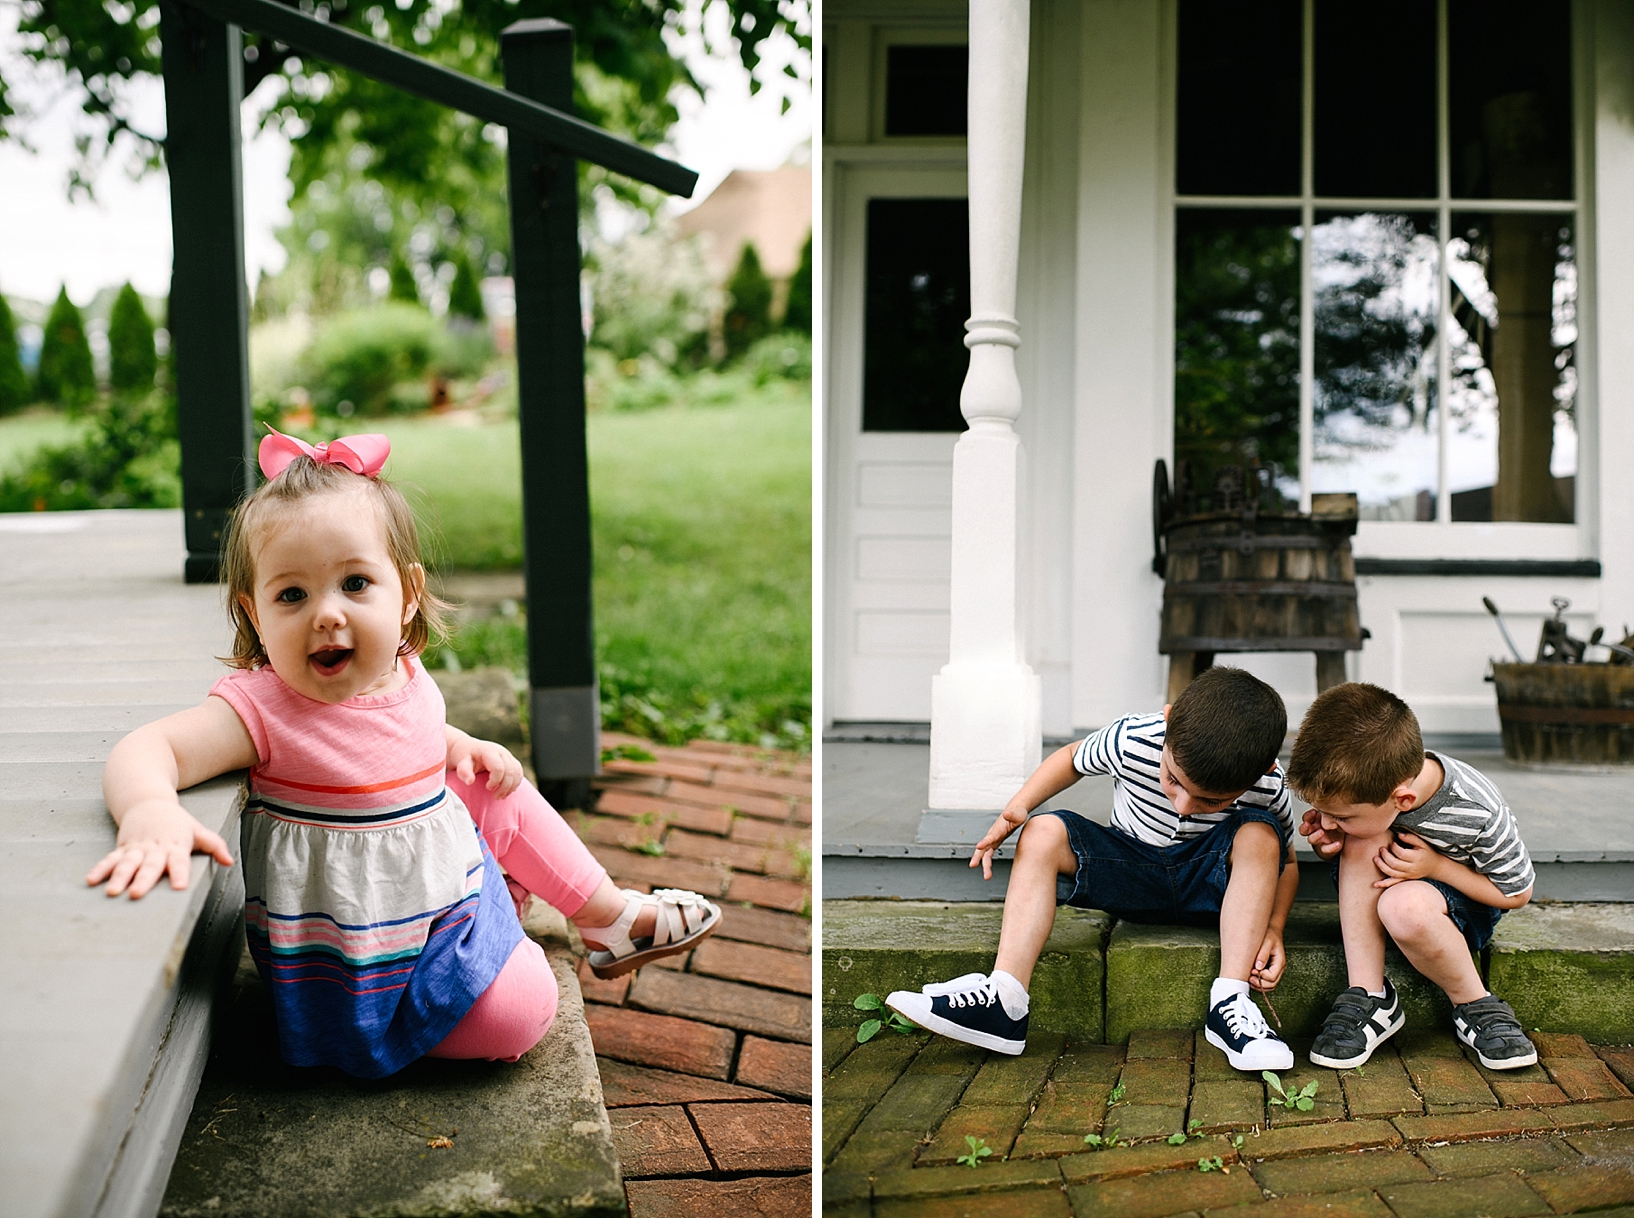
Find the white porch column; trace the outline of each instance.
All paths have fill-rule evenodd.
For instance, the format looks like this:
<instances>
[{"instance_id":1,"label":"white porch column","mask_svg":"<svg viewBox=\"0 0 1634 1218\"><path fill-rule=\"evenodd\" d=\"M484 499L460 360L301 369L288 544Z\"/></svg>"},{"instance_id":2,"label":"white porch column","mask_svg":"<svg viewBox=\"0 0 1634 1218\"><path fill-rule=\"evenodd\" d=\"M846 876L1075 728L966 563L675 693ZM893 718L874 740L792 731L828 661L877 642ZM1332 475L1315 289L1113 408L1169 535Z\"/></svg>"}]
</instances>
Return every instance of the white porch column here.
<instances>
[{"instance_id":1,"label":"white porch column","mask_svg":"<svg viewBox=\"0 0 1634 1218\"><path fill-rule=\"evenodd\" d=\"M1029 0L970 0L968 157L972 316L966 324L970 363L961 394L961 410L970 427L956 445L953 464L950 661L933 680L929 805L947 809L999 808L1012 796L1041 759L1041 682L1026 662L1023 570L1024 454L1013 424L1022 408L1014 354L1020 340L1015 313L1028 69Z\"/></svg>"}]
</instances>

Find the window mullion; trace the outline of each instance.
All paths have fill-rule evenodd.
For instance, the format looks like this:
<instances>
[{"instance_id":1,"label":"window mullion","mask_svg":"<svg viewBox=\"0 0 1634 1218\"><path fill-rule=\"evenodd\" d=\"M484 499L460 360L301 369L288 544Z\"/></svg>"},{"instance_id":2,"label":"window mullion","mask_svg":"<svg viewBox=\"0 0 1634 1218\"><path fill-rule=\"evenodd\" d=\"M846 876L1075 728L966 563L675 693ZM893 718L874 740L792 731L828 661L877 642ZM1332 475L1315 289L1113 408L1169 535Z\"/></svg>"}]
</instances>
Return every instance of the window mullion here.
<instances>
[{"instance_id":1,"label":"window mullion","mask_svg":"<svg viewBox=\"0 0 1634 1218\"><path fill-rule=\"evenodd\" d=\"M1450 225L1450 97L1447 0L1437 0L1437 146L1438 202L1437 242L1438 250L1438 295L1436 341L1437 451L1437 500L1435 518L1439 524L1451 521L1451 495L1449 478L1450 346L1453 321L1451 314L1448 245Z\"/></svg>"},{"instance_id":2,"label":"window mullion","mask_svg":"<svg viewBox=\"0 0 1634 1218\"><path fill-rule=\"evenodd\" d=\"M1314 223L1314 0L1304 0L1302 40L1301 207L1300 292L1299 465L1300 511L1309 513L1311 507L1314 449L1314 383L1315 369L1314 346L1314 296L1312 248Z\"/></svg>"}]
</instances>

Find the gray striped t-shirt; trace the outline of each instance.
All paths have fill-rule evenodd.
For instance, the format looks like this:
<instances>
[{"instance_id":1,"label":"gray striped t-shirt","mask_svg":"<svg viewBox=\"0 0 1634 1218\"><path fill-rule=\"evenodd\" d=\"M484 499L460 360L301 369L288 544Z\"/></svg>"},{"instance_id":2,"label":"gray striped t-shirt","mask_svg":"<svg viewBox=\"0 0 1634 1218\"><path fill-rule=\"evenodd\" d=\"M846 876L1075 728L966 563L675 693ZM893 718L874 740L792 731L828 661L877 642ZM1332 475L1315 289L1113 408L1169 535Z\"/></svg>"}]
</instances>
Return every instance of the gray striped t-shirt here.
<instances>
[{"instance_id":1,"label":"gray striped t-shirt","mask_svg":"<svg viewBox=\"0 0 1634 1218\"><path fill-rule=\"evenodd\" d=\"M1423 804L1398 815L1391 828L1413 832L1436 851L1484 875L1506 896L1514 896L1533 886L1534 873L1529 854L1520 837L1515 818L1494 783L1467 763L1426 750L1426 756L1441 764L1445 776L1439 789Z\"/></svg>"},{"instance_id":2,"label":"gray striped t-shirt","mask_svg":"<svg viewBox=\"0 0 1634 1218\"><path fill-rule=\"evenodd\" d=\"M1281 823L1281 835L1285 846L1294 832L1290 798L1280 766L1276 763L1230 806L1220 811L1181 817L1161 788L1160 773L1161 756L1166 740L1166 722L1160 714L1124 716L1083 740L1074 751L1073 764L1080 774L1110 774L1113 778L1112 827L1150 845L1162 848L1205 834L1216 825L1229 819L1241 808L1259 808L1273 813Z\"/></svg>"}]
</instances>

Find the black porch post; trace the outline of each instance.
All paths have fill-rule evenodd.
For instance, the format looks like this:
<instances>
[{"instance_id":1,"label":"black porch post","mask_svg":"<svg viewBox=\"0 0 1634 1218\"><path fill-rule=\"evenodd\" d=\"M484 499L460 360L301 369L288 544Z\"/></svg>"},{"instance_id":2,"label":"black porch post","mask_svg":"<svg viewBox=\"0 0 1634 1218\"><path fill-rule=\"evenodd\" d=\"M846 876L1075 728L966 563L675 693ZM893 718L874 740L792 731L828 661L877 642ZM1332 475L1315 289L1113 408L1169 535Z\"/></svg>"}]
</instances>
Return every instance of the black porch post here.
<instances>
[{"instance_id":1,"label":"black porch post","mask_svg":"<svg viewBox=\"0 0 1634 1218\"><path fill-rule=\"evenodd\" d=\"M508 150L523 487L532 753L539 784L554 802L573 807L589 795L589 779L599 772L599 695L595 668L591 584L592 575L580 282L576 161L512 128ZM506 89L569 114L573 107L573 30L552 18L516 22L501 33Z\"/></svg>"},{"instance_id":2,"label":"black porch post","mask_svg":"<svg viewBox=\"0 0 1634 1218\"><path fill-rule=\"evenodd\" d=\"M242 185L240 159L240 105L242 98L242 37L240 29L170 0L161 0L161 34L167 117L166 160L169 174L174 246L169 322L174 345L187 558L184 576L189 583L216 581L227 516L239 497L253 486L254 444L247 357L248 306L243 251Z\"/></svg>"}]
</instances>

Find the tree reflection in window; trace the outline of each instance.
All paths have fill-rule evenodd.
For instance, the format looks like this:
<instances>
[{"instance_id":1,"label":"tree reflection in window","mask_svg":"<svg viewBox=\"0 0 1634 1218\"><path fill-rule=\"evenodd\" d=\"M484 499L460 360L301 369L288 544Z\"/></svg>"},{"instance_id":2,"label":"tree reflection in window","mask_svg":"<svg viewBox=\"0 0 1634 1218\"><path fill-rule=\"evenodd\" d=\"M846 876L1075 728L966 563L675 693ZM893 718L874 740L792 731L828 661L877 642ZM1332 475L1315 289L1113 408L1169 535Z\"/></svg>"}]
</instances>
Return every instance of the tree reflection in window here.
<instances>
[{"instance_id":1,"label":"tree reflection in window","mask_svg":"<svg viewBox=\"0 0 1634 1218\"><path fill-rule=\"evenodd\" d=\"M1435 354L1437 295L1437 249L1432 215L1368 214L1318 217L1313 232L1312 269L1315 304L1313 491L1356 491L1362 519L1431 520L1435 518L1439 422L1436 417Z\"/></svg>"},{"instance_id":2,"label":"tree reflection in window","mask_svg":"<svg viewBox=\"0 0 1634 1218\"><path fill-rule=\"evenodd\" d=\"M1453 383L1449 399L1448 471L1454 520L1573 521L1577 441L1575 418L1576 269L1572 227L1564 216L1503 214L1454 216L1448 255L1453 321L1450 353Z\"/></svg>"},{"instance_id":3,"label":"tree reflection in window","mask_svg":"<svg viewBox=\"0 0 1634 1218\"><path fill-rule=\"evenodd\" d=\"M1175 450L1177 476L1203 492L1214 485L1214 471L1222 464L1258 463L1269 468L1276 488L1287 497L1298 497L1299 411L1299 249L1296 212L1181 209L1176 213Z\"/></svg>"}]
</instances>

